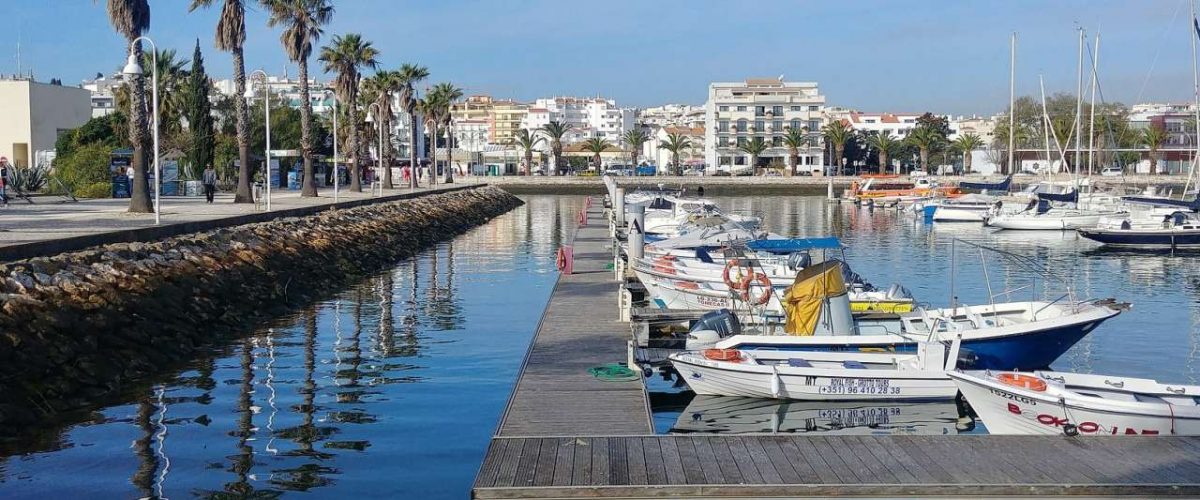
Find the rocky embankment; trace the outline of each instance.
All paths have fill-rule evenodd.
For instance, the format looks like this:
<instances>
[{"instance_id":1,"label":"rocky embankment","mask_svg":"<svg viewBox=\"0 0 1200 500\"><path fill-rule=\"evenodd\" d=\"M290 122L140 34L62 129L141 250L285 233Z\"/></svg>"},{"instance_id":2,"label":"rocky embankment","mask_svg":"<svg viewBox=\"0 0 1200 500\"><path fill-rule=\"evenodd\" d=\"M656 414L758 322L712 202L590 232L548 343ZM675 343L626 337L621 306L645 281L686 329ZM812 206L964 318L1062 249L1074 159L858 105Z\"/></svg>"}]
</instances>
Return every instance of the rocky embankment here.
<instances>
[{"instance_id":1,"label":"rocky embankment","mask_svg":"<svg viewBox=\"0 0 1200 500\"><path fill-rule=\"evenodd\" d=\"M197 350L245 332L266 319L325 295L358 276L383 269L431 244L454 237L520 205L521 201L499 188L483 187L411 199L184 235L150 243L125 243L0 265L0 424L9 426L27 424L64 411L82 408L113 394L140 377L159 372L194 355Z\"/></svg>"}]
</instances>

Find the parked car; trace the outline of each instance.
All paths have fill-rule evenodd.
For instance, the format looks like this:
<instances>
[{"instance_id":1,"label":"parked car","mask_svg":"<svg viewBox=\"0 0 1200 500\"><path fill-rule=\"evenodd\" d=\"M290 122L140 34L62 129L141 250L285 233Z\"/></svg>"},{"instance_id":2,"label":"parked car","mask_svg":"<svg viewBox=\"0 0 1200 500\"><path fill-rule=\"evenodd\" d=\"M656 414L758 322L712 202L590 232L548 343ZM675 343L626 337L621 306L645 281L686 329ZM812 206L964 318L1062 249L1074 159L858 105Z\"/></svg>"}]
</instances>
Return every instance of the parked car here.
<instances>
[{"instance_id":1,"label":"parked car","mask_svg":"<svg viewBox=\"0 0 1200 500\"><path fill-rule=\"evenodd\" d=\"M1110 177L1118 177L1123 175L1123 171L1121 167L1115 166L1108 166L1103 169L1100 173L1101 176Z\"/></svg>"}]
</instances>

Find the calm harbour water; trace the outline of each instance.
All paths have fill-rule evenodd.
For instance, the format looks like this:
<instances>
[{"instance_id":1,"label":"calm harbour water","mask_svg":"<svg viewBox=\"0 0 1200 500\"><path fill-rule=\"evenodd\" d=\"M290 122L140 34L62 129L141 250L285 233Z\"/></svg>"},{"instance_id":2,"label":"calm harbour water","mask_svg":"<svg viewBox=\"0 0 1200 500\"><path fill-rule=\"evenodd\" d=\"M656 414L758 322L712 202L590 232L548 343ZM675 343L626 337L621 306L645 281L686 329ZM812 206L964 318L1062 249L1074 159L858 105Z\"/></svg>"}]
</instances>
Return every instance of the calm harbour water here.
<instances>
[{"instance_id":1,"label":"calm harbour water","mask_svg":"<svg viewBox=\"0 0 1200 500\"><path fill-rule=\"evenodd\" d=\"M412 498L466 498L555 279L553 253L571 226L583 197L528 196L526 205L451 242L443 244L220 348L56 433L32 435L24 442L6 444L8 456L0 459L0 497L121 497L264 496L303 491L319 497L384 496ZM950 242L956 238L1035 258L1071 280L1079 297L1112 297L1133 303L1133 309L1104 324L1054 365L1057 369L1153 377L1167 381L1196 383L1198 372L1200 272L1195 255L1144 255L1107 252L1071 233L993 233L975 224L930 225L896 213L827 204L821 197L769 197L715 198L728 211L762 215L766 227L790 236L841 236L854 270L879 286L899 280L921 300L939 307L950 300ZM756 430L840 430L953 433L954 404L890 405L814 405L743 401L698 400L656 378L650 385L659 431ZM962 303L984 303L988 294L977 249L956 243L955 291ZM988 258L992 289L1022 285L1023 274L1003 260Z\"/></svg>"}]
</instances>

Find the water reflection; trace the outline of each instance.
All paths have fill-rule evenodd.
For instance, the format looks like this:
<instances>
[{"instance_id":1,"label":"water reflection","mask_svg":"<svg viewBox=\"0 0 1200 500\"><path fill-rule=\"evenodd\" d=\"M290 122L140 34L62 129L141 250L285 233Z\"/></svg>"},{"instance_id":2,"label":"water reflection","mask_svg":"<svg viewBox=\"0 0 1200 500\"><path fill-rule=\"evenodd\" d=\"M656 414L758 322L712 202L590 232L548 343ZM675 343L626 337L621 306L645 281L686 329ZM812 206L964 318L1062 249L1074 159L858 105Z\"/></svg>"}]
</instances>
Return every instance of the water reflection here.
<instances>
[{"instance_id":1,"label":"water reflection","mask_svg":"<svg viewBox=\"0 0 1200 500\"><path fill-rule=\"evenodd\" d=\"M870 403L858 402L824 403L767 400L751 398L708 396L696 396L680 413L679 417L670 429L669 433L777 433L806 432L833 435L936 434L956 434L957 409L954 402L897 403L881 402Z\"/></svg>"}]
</instances>

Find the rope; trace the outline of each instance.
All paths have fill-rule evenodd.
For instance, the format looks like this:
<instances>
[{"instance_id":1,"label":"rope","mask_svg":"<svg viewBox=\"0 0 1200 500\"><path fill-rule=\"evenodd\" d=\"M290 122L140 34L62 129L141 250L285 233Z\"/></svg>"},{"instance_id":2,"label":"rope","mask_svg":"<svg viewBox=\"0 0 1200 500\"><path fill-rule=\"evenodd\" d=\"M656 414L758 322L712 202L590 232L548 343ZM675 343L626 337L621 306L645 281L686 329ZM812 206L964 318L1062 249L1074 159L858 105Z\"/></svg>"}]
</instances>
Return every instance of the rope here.
<instances>
[{"instance_id":1,"label":"rope","mask_svg":"<svg viewBox=\"0 0 1200 500\"><path fill-rule=\"evenodd\" d=\"M611 363L605 365L589 368L587 372L594 377L603 381L616 382L630 381L639 380L641 375L637 372L629 368L617 363Z\"/></svg>"}]
</instances>

